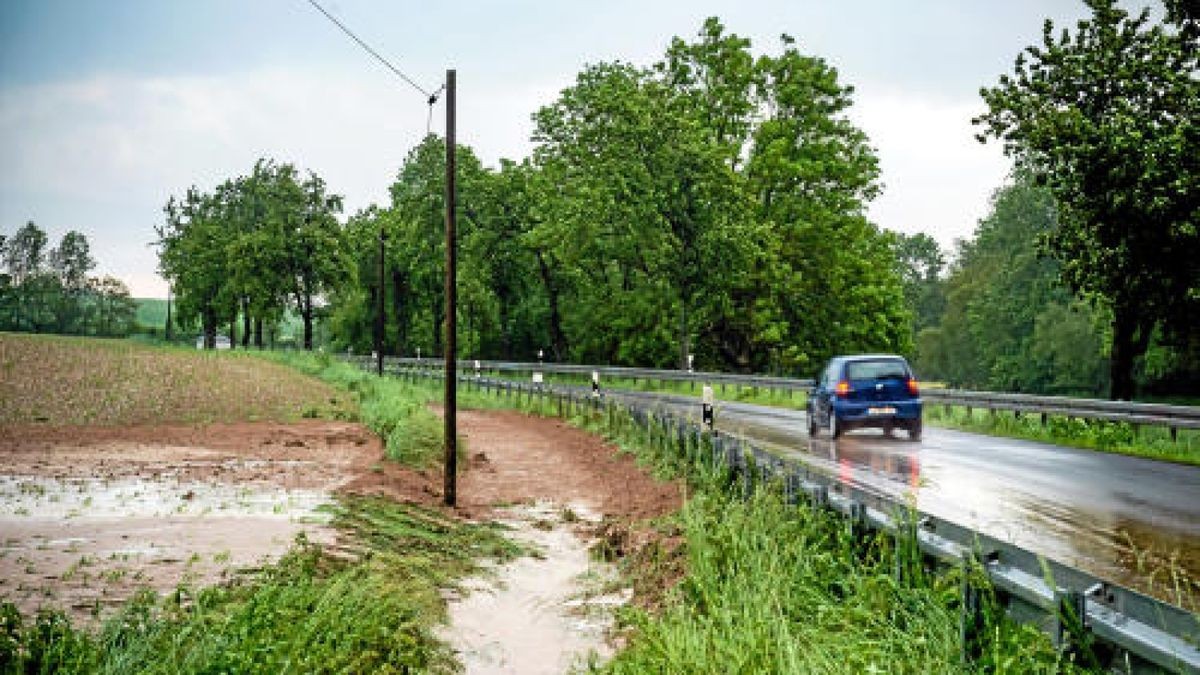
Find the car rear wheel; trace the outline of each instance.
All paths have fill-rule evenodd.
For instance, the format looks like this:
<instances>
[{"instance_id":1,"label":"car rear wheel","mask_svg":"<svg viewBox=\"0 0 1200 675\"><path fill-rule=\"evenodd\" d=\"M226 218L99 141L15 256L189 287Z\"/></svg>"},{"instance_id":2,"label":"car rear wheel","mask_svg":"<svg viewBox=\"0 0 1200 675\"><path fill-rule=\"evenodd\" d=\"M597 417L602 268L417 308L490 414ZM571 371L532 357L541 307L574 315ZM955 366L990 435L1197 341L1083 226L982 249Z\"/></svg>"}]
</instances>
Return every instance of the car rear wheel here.
<instances>
[{"instance_id":1,"label":"car rear wheel","mask_svg":"<svg viewBox=\"0 0 1200 675\"><path fill-rule=\"evenodd\" d=\"M910 424L908 430L909 440L915 442L920 440L922 435L922 420L918 419Z\"/></svg>"}]
</instances>

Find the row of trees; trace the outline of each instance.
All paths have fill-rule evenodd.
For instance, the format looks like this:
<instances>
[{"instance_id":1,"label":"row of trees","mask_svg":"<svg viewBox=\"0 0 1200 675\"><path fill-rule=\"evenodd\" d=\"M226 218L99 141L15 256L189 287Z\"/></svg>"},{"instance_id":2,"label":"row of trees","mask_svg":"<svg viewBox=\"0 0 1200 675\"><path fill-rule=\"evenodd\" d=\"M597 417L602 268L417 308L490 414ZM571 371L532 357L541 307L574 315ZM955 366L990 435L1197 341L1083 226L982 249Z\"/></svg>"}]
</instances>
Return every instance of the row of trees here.
<instances>
[{"instance_id":1,"label":"row of trees","mask_svg":"<svg viewBox=\"0 0 1200 675\"><path fill-rule=\"evenodd\" d=\"M1200 170L1197 22L1185 4L1168 0L1164 20L1124 13L1113 0L1087 0L1094 17L1059 35L1048 22L1043 44L1020 55L1013 75L982 91L989 111L977 118L982 140L998 139L1018 164L1013 184L1001 189L973 241L961 243L947 277L947 257L927 235L897 236L881 232L863 213L880 188L878 162L864 134L846 118L853 91L824 60L803 54L787 35L776 54L756 54L749 43L710 18L693 42L675 38L660 61L646 68L618 62L589 66L555 101L535 112L532 156L487 169L467 146L458 148L460 234L459 341L464 355L530 360L544 348L554 360L683 367L693 355L697 367L810 375L829 354L870 350L911 353L915 341L927 373L962 385L1037 391L1095 391L1109 383L1114 397L1131 397L1136 372L1171 377L1190 370L1200 326ZM439 354L443 348L444 144L431 135L407 155L384 205L369 208L338 224L339 201L314 174L302 179L293 167L260 160L251 175L170 202L162 230L162 270L175 286L182 321L200 320L210 338L218 325L243 317L243 335L292 306L305 320L305 346L311 346L313 316L325 313L335 349L371 350L378 302L386 305L385 352Z\"/></svg>"},{"instance_id":2,"label":"row of trees","mask_svg":"<svg viewBox=\"0 0 1200 675\"><path fill-rule=\"evenodd\" d=\"M303 176L291 165L259 160L249 175L227 180L208 193L192 187L182 198L172 197L165 208L165 223L158 228L160 273L170 282L176 298L175 320L180 326L200 325L206 347L213 348L219 327L228 325L231 341L236 333L236 321L241 318L243 347L253 338L255 347L264 346L264 332L273 331L290 307L303 321L303 347L312 349L314 324L321 309L321 299L331 293L347 277L341 225L336 218L341 209L341 197L327 193L325 183L313 173Z\"/></svg>"},{"instance_id":3,"label":"row of trees","mask_svg":"<svg viewBox=\"0 0 1200 675\"><path fill-rule=\"evenodd\" d=\"M533 157L486 170L468 148L459 148L461 235L460 298L464 353L507 358L532 358L542 347L558 360L683 366L693 354L697 366L739 370L771 370L809 374L832 352L872 349L906 352L911 344L909 317L889 237L864 218L865 205L879 190L877 160L864 134L846 119L852 91L823 60L802 54L786 35L777 55L755 55L748 40L728 33L716 19L708 20L694 43L675 39L661 61L646 69L616 62L589 66L557 100L536 112ZM433 135L410 153L391 189L391 204L356 215L347 226L348 249L356 262L352 282L333 295L333 332L343 346L370 348L376 293L384 292L388 308L387 351L437 353L441 348L442 298L441 281L444 148ZM377 270L379 232L385 235L387 279L381 290Z\"/></svg>"},{"instance_id":4,"label":"row of trees","mask_svg":"<svg viewBox=\"0 0 1200 675\"><path fill-rule=\"evenodd\" d=\"M107 276L101 278L88 276L96 266L87 237L76 231L66 232L57 247L50 248L47 233L30 221L11 236L0 235L0 260L4 264L0 277L0 330L106 336L125 336L132 330L135 322L136 306L126 287L120 280Z\"/></svg>"},{"instance_id":5,"label":"row of trees","mask_svg":"<svg viewBox=\"0 0 1200 675\"><path fill-rule=\"evenodd\" d=\"M1111 388L1110 361L1114 319L1109 304L1097 295L1088 300L1070 290L1063 280L1062 262L1044 253L1044 241L1059 229L1059 207L1050 190L1035 184L1028 175L1018 175L1011 183L995 191L989 215L982 220L971 239L960 242L947 275L920 279L911 286L913 294L941 308L918 329L915 348L919 370L927 377L943 380L953 385L991 390L1076 395L1102 395ZM1200 381L1200 333L1158 329L1133 365L1132 378L1143 387L1166 393L1196 393L1195 382ZM945 259L934 243L935 258Z\"/></svg>"}]
</instances>

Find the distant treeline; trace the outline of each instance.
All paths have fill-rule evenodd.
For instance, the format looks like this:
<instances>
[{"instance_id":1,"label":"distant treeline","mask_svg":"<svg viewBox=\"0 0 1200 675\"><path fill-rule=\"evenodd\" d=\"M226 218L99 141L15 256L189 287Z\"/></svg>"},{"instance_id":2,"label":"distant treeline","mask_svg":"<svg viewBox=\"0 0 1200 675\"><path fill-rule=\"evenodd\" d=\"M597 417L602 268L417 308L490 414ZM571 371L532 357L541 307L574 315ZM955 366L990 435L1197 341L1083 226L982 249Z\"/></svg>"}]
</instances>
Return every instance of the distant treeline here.
<instances>
[{"instance_id":1,"label":"distant treeline","mask_svg":"<svg viewBox=\"0 0 1200 675\"><path fill-rule=\"evenodd\" d=\"M906 264L906 295L913 310L917 368L922 376L958 387L1032 393L1101 396L1110 390L1111 309L1099 298L1088 300L1071 292L1061 280L1061 262L1048 255L1042 242L1058 228L1058 208L1049 190L1033 185L1027 178L1019 178L994 192L990 213L981 220L971 240L959 241L950 266L936 242L924 235L906 238L901 250ZM1200 333L1158 327L1135 365L1134 375L1142 391L1164 394L1200 395Z\"/></svg>"},{"instance_id":2,"label":"distant treeline","mask_svg":"<svg viewBox=\"0 0 1200 675\"><path fill-rule=\"evenodd\" d=\"M0 234L0 259L3 263L3 271L0 275L0 330L116 337L128 335L135 327L136 304L124 283L110 276L100 278L88 276L97 264L90 254L90 244L84 234L74 231L67 232L56 247L50 248L47 234L30 221L11 236Z\"/></svg>"}]
</instances>

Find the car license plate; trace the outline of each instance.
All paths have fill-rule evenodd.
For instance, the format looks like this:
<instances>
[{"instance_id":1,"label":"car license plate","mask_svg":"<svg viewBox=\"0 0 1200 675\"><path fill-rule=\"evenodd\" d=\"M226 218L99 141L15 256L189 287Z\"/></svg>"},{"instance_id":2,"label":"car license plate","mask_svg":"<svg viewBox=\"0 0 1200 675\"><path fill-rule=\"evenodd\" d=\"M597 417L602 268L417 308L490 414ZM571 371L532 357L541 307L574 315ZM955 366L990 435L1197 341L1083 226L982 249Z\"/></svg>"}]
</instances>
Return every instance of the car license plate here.
<instances>
[{"instance_id":1,"label":"car license plate","mask_svg":"<svg viewBox=\"0 0 1200 675\"><path fill-rule=\"evenodd\" d=\"M868 415L893 415L896 413L896 409L893 407L872 407L868 409Z\"/></svg>"}]
</instances>

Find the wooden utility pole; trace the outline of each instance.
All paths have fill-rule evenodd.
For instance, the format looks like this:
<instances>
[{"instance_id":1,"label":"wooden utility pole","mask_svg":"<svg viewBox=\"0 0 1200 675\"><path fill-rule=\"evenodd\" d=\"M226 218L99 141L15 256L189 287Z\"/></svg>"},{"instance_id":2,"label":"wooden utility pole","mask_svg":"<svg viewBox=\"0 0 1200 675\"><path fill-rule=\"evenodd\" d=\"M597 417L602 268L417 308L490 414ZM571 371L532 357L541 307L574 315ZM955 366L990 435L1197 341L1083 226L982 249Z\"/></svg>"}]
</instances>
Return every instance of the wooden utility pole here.
<instances>
[{"instance_id":1,"label":"wooden utility pole","mask_svg":"<svg viewBox=\"0 0 1200 675\"><path fill-rule=\"evenodd\" d=\"M383 226L381 224L379 234L378 290L377 295L377 309L375 329L375 349L377 362L376 367L378 376L383 376L385 324L385 248L386 234Z\"/></svg>"},{"instance_id":2,"label":"wooden utility pole","mask_svg":"<svg viewBox=\"0 0 1200 675\"><path fill-rule=\"evenodd\" d=\"M446 232L445 299L445 361L444 426L445 446L444 503L448 506L456 505L456 466L457 462L456 433L456 272L456 164L455 160L456 74L455 69L448 69L446 76L446 190L445 194L446 210L445 228Z\"/></svg>"}]
</instances>

